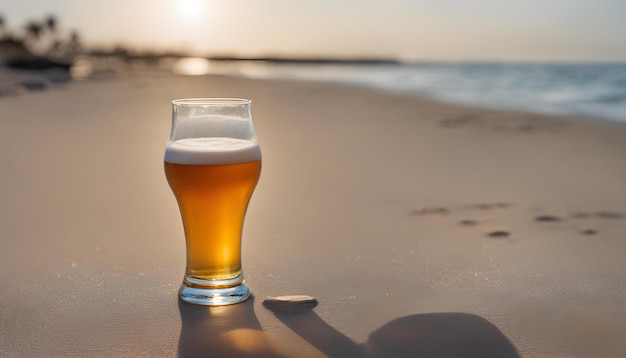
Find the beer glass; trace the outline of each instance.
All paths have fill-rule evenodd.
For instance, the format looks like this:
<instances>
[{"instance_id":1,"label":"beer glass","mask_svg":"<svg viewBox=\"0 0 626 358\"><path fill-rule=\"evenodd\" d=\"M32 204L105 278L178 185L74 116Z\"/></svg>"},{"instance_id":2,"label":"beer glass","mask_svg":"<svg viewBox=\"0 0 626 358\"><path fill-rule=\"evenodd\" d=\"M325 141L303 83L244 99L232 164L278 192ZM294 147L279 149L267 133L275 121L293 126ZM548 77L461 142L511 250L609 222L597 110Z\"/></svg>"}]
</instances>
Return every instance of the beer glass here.
<instances>
[{"instance_id":1,"label":"beer glass","mask_svg":"<svg viewBox=\"0 0 626 358\"><path fill-rule=\"evenodd\" d=\"M251 293L244 280L241 262L241 247L243 223L248 204L259 178L261 169L261 151L253 126L250 107L252 101L243 99L193 98L172 101L172 128L165 152L165 174L179 206L186 240L186 271L179 293L179 298L188 303L204 305L227 305L245 301Z\"/></svg>"}]
</instances>

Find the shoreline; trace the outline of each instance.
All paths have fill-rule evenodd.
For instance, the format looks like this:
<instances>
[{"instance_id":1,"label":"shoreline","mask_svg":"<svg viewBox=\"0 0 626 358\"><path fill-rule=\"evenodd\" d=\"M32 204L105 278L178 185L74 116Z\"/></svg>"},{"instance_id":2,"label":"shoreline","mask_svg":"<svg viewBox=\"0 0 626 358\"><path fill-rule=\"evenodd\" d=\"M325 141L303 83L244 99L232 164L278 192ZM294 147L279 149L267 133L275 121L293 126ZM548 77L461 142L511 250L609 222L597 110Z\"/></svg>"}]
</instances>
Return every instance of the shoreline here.
<instances>
[{"instance_id":1,"label":"shoreline","mask_svg":"<svg viewBox=\"0 0 626 358\"><path fill-rule=\"evenodd\" d=\"M422 63L399 65L368 66L364 65L346 66L333 66L281 65L257 63L245 63L224 65L207 62L209 72L228 74L243 74L253 78L298 79L362 86L391 92L429 98L446 103L454 104L477 105L486 108L504 110L529 110L536 114L569 116L622 122L626 122L622 82L626 77L626 64L563 64L467 63Z\"/></svg>"},{"instance_id":2,"label":"shoreline","mask_svg":"<svg viewBox=\"0 0 626 358\"><path fill-rule=\"evenodd\" d=\"M177 75L168 70L119 68L102 69L91 77L74 79L68 74L62 73L56 70L38 71L15 71L0 67L0 79L5 80L4 86L0 90L0 99L15 96L26 95L43 91L61 89L65 86L71 86L82 82L89 83L94 82L122 80L136 78L143 78L147 76L191 78L204 79L209 81L213 78L228 78L258 81L265 81L290 82L308 84L316 84L367 90L393 96L412 98L426 102L465 109L469 111L485 111L497 113L535 116L560 120L602 124L612 126L626 126L625 121L598 116L588 115L579 115L563 113L552 113L539 110L502 107L464 103L457 101L444 99L431 94L423 93L411 93L397 89L386 89L367 84L349 83L338 81L323 81L295 78L264 78L242 75L217 73L195 76Z\"/></svg>"}]
</instances>

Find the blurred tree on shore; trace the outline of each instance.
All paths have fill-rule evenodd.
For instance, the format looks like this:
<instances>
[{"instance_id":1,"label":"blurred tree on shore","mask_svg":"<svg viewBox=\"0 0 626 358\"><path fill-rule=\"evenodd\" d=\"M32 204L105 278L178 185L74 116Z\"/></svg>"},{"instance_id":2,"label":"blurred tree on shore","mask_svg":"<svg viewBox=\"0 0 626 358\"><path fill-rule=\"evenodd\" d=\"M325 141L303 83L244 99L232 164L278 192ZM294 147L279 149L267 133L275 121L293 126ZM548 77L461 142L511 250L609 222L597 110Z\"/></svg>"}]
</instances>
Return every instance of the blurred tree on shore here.
<instances>
[{"instance_id":1,"label":"blurred tree on shore","mask_svg":"<svg viewBox=\"0 0 626 358\"><path fill-rule=\"evenodd\" d=\"M79 32L75 30L66 30L61 27L58 19L53 13L38 20L29 20L21 26L10 29L6 18L0 13L0 66L4 65L15 68L30 69L46 69L52 67L68 69L82 56L89 57L92 64L97 59L101 59L100 64L104 63L106 68L108 61L119 63L158 66L161 60L165 58L172 59L187 57L188 53L177 51L140 49L121 44L109 47L92 47L88 48L84 46Z\"/></svg>"},{"instance_id":2,"label":"blurred tree on shore","mask_svg":"<svg viewBox=\"0 0 626 358\"><path fill-rule=\"evenodd\" d=\"M1 40L4 36L5 29L4 18L1 14L0 17L0 38Z\"/></svg>"},{"instance_id":3,"label":"blurred tree on shore","mask_svg":"<svg viewBox=\"0 0 626 358\"><path fill-rule=\"evenodd\" d=\"M60 32L59 23L56 16L51 14L39 21L32 19L15 32L10 31L5 17L0 14L0 57L5 57L4 61L10 63L12 62L37 61L47 60L65 63L71 63L78 55L82 54L83 48L81 44L79 34L74 29L65 35Z\"/></svg>"}]
</instances>

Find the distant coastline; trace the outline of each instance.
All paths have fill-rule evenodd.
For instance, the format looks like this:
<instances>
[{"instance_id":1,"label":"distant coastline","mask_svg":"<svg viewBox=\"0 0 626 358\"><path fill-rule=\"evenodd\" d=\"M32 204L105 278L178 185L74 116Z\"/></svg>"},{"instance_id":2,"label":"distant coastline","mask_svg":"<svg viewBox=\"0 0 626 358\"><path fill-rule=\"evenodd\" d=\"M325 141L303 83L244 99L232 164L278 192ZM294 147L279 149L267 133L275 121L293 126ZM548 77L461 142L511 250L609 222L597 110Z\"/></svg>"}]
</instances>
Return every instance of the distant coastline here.
<instances>
[{"instance_id":1,"label":"distant coastline","mask_svg":"<svg viewBox=\"0 0 626 358\"><path fill-rule=\"evenodd\" d=\"M325 57L283 57L277 56L255 57L220 56L210 56L206 59L213 61L239 61L260 62L264 62L280 64L336 64L357 65L361 64L366 65L392 65L402 63L398 60L389 58L357 58Z\"/></svg>"}]
</instances>

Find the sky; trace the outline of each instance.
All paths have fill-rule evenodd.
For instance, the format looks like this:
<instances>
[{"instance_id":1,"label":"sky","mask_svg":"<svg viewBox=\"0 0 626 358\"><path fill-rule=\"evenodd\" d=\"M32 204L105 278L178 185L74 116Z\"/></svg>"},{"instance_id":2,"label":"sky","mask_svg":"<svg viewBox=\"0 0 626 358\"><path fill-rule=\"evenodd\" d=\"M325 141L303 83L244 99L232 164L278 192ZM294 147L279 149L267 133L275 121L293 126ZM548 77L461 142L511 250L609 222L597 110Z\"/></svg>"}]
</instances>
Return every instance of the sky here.
<instances>
[{"instance_id":1,"label":"sky","mask_svg":"<svg viewBox=\"0 0 626 358\"><path fill-rule=\"evenodd\" d=\"M82 0L0 0L0 13L4 16L7 27L17 30L29 20L41 20L53 13L59 21L60 31L77 30L86 46L104 46L125 45L143 50L166 49L189 51L199 55L367 57L397 58L402 60L487 61L626 61L626 0L327 0L110 0L104 1Z\"/></svg>"}]
</instances>

